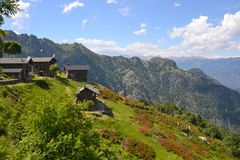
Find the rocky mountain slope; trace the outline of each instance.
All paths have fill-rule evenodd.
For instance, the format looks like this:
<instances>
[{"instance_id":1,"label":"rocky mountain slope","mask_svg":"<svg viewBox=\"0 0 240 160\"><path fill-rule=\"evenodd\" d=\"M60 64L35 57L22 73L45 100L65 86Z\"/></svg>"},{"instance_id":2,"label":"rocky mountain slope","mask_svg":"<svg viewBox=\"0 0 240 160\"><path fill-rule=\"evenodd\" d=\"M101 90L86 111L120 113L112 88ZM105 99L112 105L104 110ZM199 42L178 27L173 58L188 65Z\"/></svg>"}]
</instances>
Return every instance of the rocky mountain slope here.
<instances>
[{"instance_id":1,"label":"rocky mountain slope","mask_svg":"<svg viewBox=\"0 0 240 160\"><path fill-rule=\"evenodd\" d=\"M222 85L217 81L207 76L199 70L184 71L178 68L177 67L175 62L171 60L159 58L154 58L148 61L143 61L137 57L127 58L119 56L117 57L110 57L96 54L85 47L81 44L58 44L46 39L39 39L33 35L28 36L27 34L17 35L15 33L11 32L7 39L15 40L22 44L23 48L23 56L29 55L34 56L46 56L55 53L59 64L62 66L67 63L72 64L90 64L89 80L102 84L120 93L125 96L129 96L133 98L142 99L146 99L154 101L168 101L175 102L180 107L184 107L192 112L203 116L218 125L227 127L234 130L240 126L240 117L238 116L240 112L240 95L236 92Z\"/></svg>"},{"instance_id":2,"label":"rocky mountain slope","mask_svg":"<svg viewBox=\"0 0 240 160\"><path fill-rule=\"evenodd\" d=\"M183 58L173 58L176 62L178 67L179 67L185 70L188 70L192 68L198 68L208 75L216 79L222 83L224 85L232 89L236 90L240 92L240 58L228 58L210 59L194 57L190 58L185 58L181 57Z\"/></svg>"}]
</instances>

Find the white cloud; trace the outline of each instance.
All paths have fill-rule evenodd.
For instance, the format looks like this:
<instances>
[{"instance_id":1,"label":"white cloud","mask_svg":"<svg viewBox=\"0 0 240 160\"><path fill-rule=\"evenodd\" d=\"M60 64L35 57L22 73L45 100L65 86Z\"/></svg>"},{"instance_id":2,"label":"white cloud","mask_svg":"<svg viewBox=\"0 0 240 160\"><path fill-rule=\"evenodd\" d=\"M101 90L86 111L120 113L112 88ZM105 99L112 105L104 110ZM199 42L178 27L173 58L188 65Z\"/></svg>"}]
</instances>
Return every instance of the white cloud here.
<instances>
[{"instance_id":1,"label":"white cloud","mask_svg":"<svg viewBox=\"0 0 240 160\"><path fill-rule=\"evenodd\" d=\"M147 29L147 24L146 23L142 23L141 25L140 23L140 28L137 30L133 32L133 34L138 35L145 35L147 31L146 27Z\"/></svg>"},{"instance_id":2,"label":"white cloud","mask_svg":"<svg viewBox=\"0 0 240 160\"><path fill-rule=\"evenodd\" d=\"M133 32L135 35L145 35L147 31L145 28L140 28L140 29Z\"/></svg>"},{"instance_id":3,"label":"white cloud","mask_svg":"<svg viewBox=\"0 0 240 160\"><path fill-rule=\"evenodd\" d=\"M77 1L70 3L64 6L64 8L62 12L62 13L66 13L69 12L74 9L80 7L84 7L85 5L85 4L77 0Z\"/></svg>"},{"instance_id":4,"label":"white cloud","mask_svg":"<svg viewBox=\"0 0 240 160\"><path fill-rule=\"evenodd\" d=\"M85 29L86 25L87 25L88 21L87 19L83 19L82 22L82 29Z\"/></svg>"},{"instance_id":5,"label":"white cloud","mask_svg":"<svg viewBox=\"0 0 240 160\"><path fill-rule=\"evenodd\" d=\"M181 4L176 2L173 4L175 7L181 7Z\"/></svg>"},{"instance_id":6,"label":"white cloud","mask_svg":"<svg viewBox=\"0 0 240 160\"><path fill-rule=\"evenodd\" d=\"M220 24L214 25L208 22L208 16L201 16L198 18L194 19L188 24L182 27L174 27L170 33L169 32L169 37L173 39L180 38L180 43L171 46L167 48L161 48L161 44L166 43L166 39L162 39L153 43L135 42L122 47L117 43L113 41L108 41L97 39L90 39L80 38L75 41L84 45L85 45L97 53L114 56L117 55L147 57L159 56L164 57L178 57L182 56L186 57L195 56L201 56L211 58L223 57L223 52L225 57L231 57L226 54L235 51L239 53L240 49L240 28L239 30L240 22L240 12L238 12L234 14L225 14ZM144 23L140 24L140 29L146 29L147 24ZM240 55L235 54L235 56L240 56Z\"/></svg>"},{"instance_id":7,"label":"white cloud","mask_svg":"<svg viewBox=\"0 0 240 160\"><path fill-rule=\"evenodd\" d=\"M29 2L24 2L20 0L18 3L20 11L18 12L13 16L12 17L13 20L12 25L11 23L13 29L20 30L24 29L26 25L24 25L24 21L30 17L30 14L28 13L29 7L30 9L31 3Z\"/></svg>"},{"instance_id":8,"label":"white cloud","mask_svg":"<svg viewBox=\"0 0 240 160\"><path fill-rule=\"evenodd\" d=\"M126 8L122 8L118 9L118 12L123 16L128 16L130 13L130 8L128 7L124 7Z\"/></svg>"},{"instance_id":9,"label":"white cloud","mask_svg":"<svg viewBox=\"0 0 240 160\"><path fill-rule=\"evenodd\" d=\"M185 26L177 28L178 27L174 27L168 36L172 39L175 39L179 37L182 38L181 44L174 46L170 47L169 50L180 53L189 55L200 56L211 56L218 53L235 48L235 49L239 51L239 47L240 43L239 41L240 31L239 27L240 25L240 12L233 14L225 14L223 19L220 24L215 26L208 22L208 16L201 16L197 19L193 19L191 23L190 23Z\"/></svg>"},{"instance_id":10,"label":"white cloud","mask_svg":"<svg viewBox=\"0 0 240 160\"><path fill-rule=\"evenodd\" d=\"M70 42L66 39L64 39L63 38L62 43L68 43Z\"/></svg>"},{"instance_id":11,"label":"white cloud","mask_svg":"<svg viewBox=\"0 0 240 160\"><path fill-rule=\"evenodd\" d=\"M136 42L128 45L124 47L120 47L116 42L112 41L106 41L98 39L90 39L80 38L76 40L76 42L81 43L84 45L85 45L97 53L101 54L114 56L116 55L135 56L145 57L148 56L157 56L161 55L162 52L159 46L160 45L150 43Z\"/></svg>"},{"instance_id":12,"label":"white cloud","mask_svg":"<svg viewBox=\"0 0 240 160\"><path fill-rule=\"evenodd\" d=\"M146 28L147 26L147 24L145 23L141 23L140 26L142 28Z\"/></svg>"},{"instance_id":13,"label":"white cloud","mask_svg":"<svg viewBox=\"0 0 240 160\"><path fill-rule=\"evenodd\" d=\"M107 0L107 4L117 4L118 2L118 0Z\"/></svg>"}]
</instances>

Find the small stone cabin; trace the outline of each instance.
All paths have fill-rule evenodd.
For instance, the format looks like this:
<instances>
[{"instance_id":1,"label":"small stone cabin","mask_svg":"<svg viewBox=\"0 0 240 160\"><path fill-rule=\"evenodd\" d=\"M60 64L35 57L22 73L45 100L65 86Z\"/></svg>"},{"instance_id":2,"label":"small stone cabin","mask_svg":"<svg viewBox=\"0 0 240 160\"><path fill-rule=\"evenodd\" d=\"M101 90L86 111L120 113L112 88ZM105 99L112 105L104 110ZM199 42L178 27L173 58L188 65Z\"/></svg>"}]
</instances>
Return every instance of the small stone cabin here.
<instances>
[{"instance_id":1,"label":"small stone cabin","mask_svg":"<svg viewBox=\"0 0 240 160\"><path fill-rule=\"evenodd\" d=\"M4 74L5 74L9 77L10 77L14 79L20 80L20 81L24 80L24 77L22 77L23 69L19 68L14 68L16 69L12 68L14 69L4 69L2 70Z\"/></svg>"},{"instance_id":2,"label":"small stone cabin","mask_svg":"<svg viewBox=\"0 0 240 160\"><path fill-rule=\"evenodd\" d=\"M31 66L33 62L30 56L26 58L0 58L0 67L4 68L3 69L3 73L4 73L8 76L12 78L17 79L21 81L23 81L30 80L31 78L30 71L31 73Z\"/></svg>"},{"instance_id":3,"label":"small stone cabin","mask_svg":"<svg viewBox=\"0 0 240 160\"><path fill-rule=\"evenodd\" d=\"M32 58L33 62L33 65L32 70L34 74L37 74L41 76L53 76L53 74L54 73L50 72L49 67L50 69L50 65L55 64L57 61L55 57L55 55L51 56L53 57L34 57Z\"/></svg>"},{"instance_id":4,"label":"small stone cabin","mask_svg":"<svg viewBox=\"0 0 240 160\"><path fill-rule=\"evenodd\" d=\"M99 90L91 85L88 84L86 85L85 86L81 88L79 87L77 88L76 97L76 102L80 101L89 100L93 100L91 101L96 102L96 96L99 95Z\"/></svg>"},{"instance_id":5,"label":"small stone cabin","mask_svg":"<svg viewBox=\"0 0 240 160\"><path fill-rule=\"evenodd\" d=\"M67 78L77 81L81 82L85 82L87 81L89 66L87 65L66 65L64 68L65 73L67 77Z\"/></svg>"}]
</instances>

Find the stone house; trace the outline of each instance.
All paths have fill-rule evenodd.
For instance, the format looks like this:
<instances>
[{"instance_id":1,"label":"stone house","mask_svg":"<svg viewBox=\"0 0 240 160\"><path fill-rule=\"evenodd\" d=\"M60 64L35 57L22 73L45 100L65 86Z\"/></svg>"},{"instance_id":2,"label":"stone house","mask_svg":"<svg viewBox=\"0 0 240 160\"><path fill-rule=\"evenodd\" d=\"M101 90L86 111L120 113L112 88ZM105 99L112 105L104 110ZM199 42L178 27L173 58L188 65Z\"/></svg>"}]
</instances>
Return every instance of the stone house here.
<instances>
[{"instance_id":1,"label":"stone house","mask_svg":"<svg viewBox=\"0 0 240 160\"><path fill-rule=\"evenodd\" d=\"M77 88L76 97L76 102L81 101L88 100L92 100L90 101L96 102L97 100L96 101L96 96L99 95L99 90L91 85L88 84L86 85L85 86L81 88L79 87Z\"/></svg>"},{"instance_id":2,"label":"stone house","mask_svg":"<svg viewBox=\"0 0 240 160\"><path fill-rule=\"evenodd\" d=\"M85 82L87 81L89 66L87 65L66 65L64 68L65 73L67 77L67 78L77 81L81 82Z\"/></svg>"},{"instance_id":3,"label":"stone house","mask_svg":"<svg viewBox=\"0 0 240 160\"><path fill-rule=\"evenodd\" d=\"M21 81L26 81L31 79L31 73L30 75L31 70L31 66L33 62L31 57L30 56L26 58L0 58L0 67L4 68L3 69L3 73L12 78L17 79Z\"/></svg>"},{"instance_id":4,"label":"stone house","mask_svg":"<svg viewBox=\"0 0 240 160\"><path fill-rule=\"evenodd\" d=\"M32 72L35 74L37 74L41 76L53 76L53 73L49 71L50 65L51 65L56 63L57 61L55 57L55 55L51 56L53 57L33 57L32 60L33 61L32 68Z\"/></svg>"}]
</instances>

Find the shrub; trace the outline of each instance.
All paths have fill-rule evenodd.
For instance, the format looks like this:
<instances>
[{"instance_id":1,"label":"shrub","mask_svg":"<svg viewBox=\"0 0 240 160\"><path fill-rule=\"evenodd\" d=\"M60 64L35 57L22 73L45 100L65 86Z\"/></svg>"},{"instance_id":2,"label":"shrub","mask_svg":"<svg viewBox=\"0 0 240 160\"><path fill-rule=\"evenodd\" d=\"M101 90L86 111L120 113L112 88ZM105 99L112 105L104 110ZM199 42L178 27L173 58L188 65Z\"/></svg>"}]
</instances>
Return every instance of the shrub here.
<instances>
[{"instance_id":1,"label":"shrub","mask_svg":"<svg viewBox=\"0 0 240 160\"><path fill-rule=\"evenodd\" d=\"M139 131L145 135L146 136L150 136L152 133L153 123L154 122L150 121L149 117L145 114L138 114L140 115L136 115L132 118L134 122L138 123L141 127L140 127Z\"/></svg>"},{"instance_id":2,"label":"shrub","mask_svg":"<svg viewBox=\"0 0 240 160\"><path fill-rule=\"evenodd\" d=\"M139 108L144 109L145 107L144 108L144 103L140 102L142 101L137 101L128 97L125 97L124 100L124 104L135 108Z\"/></svg>"},{"instance_id":3,"label":"shrub","mask_svg":"<svg viewBox=\"0 0 240 160\"><path fill-rule=\"evenodd\" d=\"M231 148L232 153L235 157L240 158L240 133L239 131L235 133L233 133L224 139L226 145Z\"/></svg>"},{"instance_id":4,"label":"shrub","mask_svg":"<svg viewBox=\"0 0 240 160\"><path fill-rule=\"evenodd\" d=\"M215 138L221 140L223 139L223 137L220 131L217 127L212 125L213 126L211 126L205 131L205 135L209 136L213 138Z\"/></svg>"},{"instance_id":5,"label":"shrub","mask_svg":"<svg viewBox=\"0 0 240 160\"><path fill-rule=\"evenodd\" d=\"M119 144L121 143L123 138L122 139L121 133L113 130L107 129L100 129L98 132L100 136L106 139L107 139L113 143L119 143Z\"/></svg>"},{"instance_id":6,"label":"shrub","mask_svg":"<svg viewBox=\"0 0 240 160\"><path fill-rule=\"evenodd\" d=\"M152 129L144 126L142 127L140 127L139 131L146 136L150 136L152 133Z\"/></svg>"},{"instance_id":7,"label":"shrub","mask_svg":"<svg viewBox=\"0 0 240 160\"><path fill-rule=\"evenodd\" d=\"M187 148L183 145L179 143L172 140L168 140L160 137L157 137L158 140L162 146L172 151L176 154L180 156L184 157L185 153L187 152Z\"/></svg>"},{"instance_id":8,"label":"shrub","mask_svg":"<svg viewBox=\"0 0 240 160\"><path fill-rule=\"evenodd\" d=\"M20 142L19 143L19 148L16 159L100 159L101 152L99 148L99 138L97 134L93 131L92 126L89 120L84 117L79 109L72 105L65 105L56 107L52 106L43 106L35 112L29 111L26 118L23 123L24 123L24 127L25 133Z\"/></svg>"},{"instance_id":9,"label":"shrub","mask_svg":"<svg viewBox=\"0 0 240 160\"><path fill-rule=\"evenodd\" d=\"M147 160L152 159L154 159L156 155L155 156L155 151L148 145L142 142L131 139L124 139L123 142L123 147L129 152L137 156L141 159Z\"/></svg>"},{"instance_id":10,"label":"shrub","mask_svg":"<svg viewBox=\"0 0 240 160\"><path fill-rule=\"evenodd\" d=\"M2 136L0 136L0 160L5 160L10 159L9 157L12 153L14 149L13 148L10 144L12 144L7 140L8 139Z\"/></svg>"},{"instance_id":11,"label":"shrub","mask_svg":"<svg viewBox=\"0 0 240 160\"><path fill-rule=\"evenodd\" d=\"M51 71L53 73L54 77L56 76L56 72L60 71L60 66L56 64L52 64L51 66L50 64L49 71Z\"/></svg>"},{"instance_id":12,"label":"shrub","mask_svg":"<svg viewBox=\"0 0 240 160\"><path fill-rule=\"evenodd\" d=\"M79 103L80 106L82 110L86 110L90 107L94 105L95 105L93 101L89 100L84 100L83 102Z\"/></svg>"},{"instance_id":13,"label":"shrub","mask_svg":"<svg viewBox=\"0 0 240 160\"><path fill-rule=\"evenodd\" d=\"M171 115L175 115L179 110L174 103L170 102L162 102L164 103L159 103L155 104L155 106L158 110L159 111L166 114Z\"/></svg>"},{"instance_id":14,"label":"shrub","mask_svg":"<svg viewBox=\"0 0 240 160\"><path fill-rule=\"evenodd\" d=\"M102 88L100 92L101 92L100 96L105 99L107 99L115 101L122 99L121 96L120 96L116 93L115 93L109 89L105 88Z\"/></svg>"},{"instance_id":15,"label":"shrub","mask_svg":"<svg viewBox=\"0 0 240 160\"><path fill-rule=\"evenodd\" d=\"M177 136L173 133L169 131L167 131L166 134L168 138L173 140L176 141L177 140Z\"/></svg>"}]
</instances>

